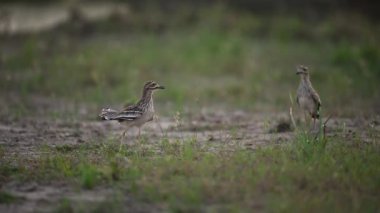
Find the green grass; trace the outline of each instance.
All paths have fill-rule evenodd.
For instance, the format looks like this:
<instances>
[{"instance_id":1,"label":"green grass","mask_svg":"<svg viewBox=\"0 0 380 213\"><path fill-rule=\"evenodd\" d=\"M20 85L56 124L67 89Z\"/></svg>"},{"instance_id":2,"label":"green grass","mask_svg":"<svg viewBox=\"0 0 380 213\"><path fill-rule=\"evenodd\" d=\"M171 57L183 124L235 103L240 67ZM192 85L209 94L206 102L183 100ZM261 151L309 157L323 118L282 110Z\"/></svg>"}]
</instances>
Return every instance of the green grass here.
<instances>
[{"instance_id":1,"label":"green grass","mask_svg":"<svg viewBox=\"0 0 380 213\"><path fill-rule=\"evenodd\" d=\"M71 203L70 202L67 198L63 198L65 199L60 200L60 203L59 201L57 208L53 211L56 213L66 213L70 212L70 213L74 212L74 210Z\"/></svg>"},{"instance_id":2,"label":"green grass","mask_svg":"<svg viewBox=\"0 0 380 213\"><path fill-rule=\"evenodd\" d=\"M340 107L339 113L354 114L360 108L364 110L373 108L380 96L378 88L380 64L378 59L380 56L377 26L358 16L350 15L350 22L345 22L347 14L339 14L314 23L295 16L259 17L248 13L237 13L220 6L215 8L195 13L198 21L185 26L171 22L187 14L182 11L177 14L157 14L157 22L165 25L163 32L157 34L153 24L143 15L134 14L131 20L131 32L112 33L102 31L89 39L73 38L64 34L45 34L26 37L14 51L3 58L5 78L0 78L2 91L19 95L21 99L27 101L31 94L69 99L73 101L101 103L129 103L138 99L144 82L153 79L166 86L166 90L157 95L157 103L169 103L166 108L180 110L190 106L211 105L221 105L257 109L287 109L289 104L288 95L296 90L298 81L295 71L296 64L306 64L311 68L312 78L315 88L319 91L326 111L336 113L335 107ZM28 108L21 104L11 108L16 114L25 113ZM142 27L147 22L149 26Z\"/></svg>"},{"instance_id":3,"label":"green grass","mask_svg":"<svg viewBox=\"0 0 380 213\"><path fill-rule=\"evenodd\" d=\"M303 135L299 135L293 142L270 147L261 147L254 151L249 151L235 146L233 151L229 145L209 152L210 147L193 140L170 142L166 140L161 141L157 147L146 144L135 144L118 151L118 144L108 140L99 145L81 146L69 150L46 148L50 151L31 161L20 156L17 173L8 174L9 178L14 178L24 181L50 182L56 180L64 181L87 190L101 186L124 186L117 187L141 201L155 204L164 203L173 211L191 211L227 209L234 211L246 211L253 209L272 211L295 211L374 212L379 208L380 188L380 170L378 166L380 162L380 148L377 142L365 143L356 139L349 141L338 138L330 138L323 142L315 141ZM3 160L2 165L10 163ZM33 169L24 169L32 165Z\"/></svg>"},{"instance_id":4,"label":"green grass","mask_svg":"<svg viewBox=\"0 0 380 213\"><path fill-rule=\"evenodd\" d=\"M2 191L0 191L0 204L8 204L16 201L17 199L18 198L13 195L9 193Z\"/></svg>"},{"instance_id":5,"label":"green grass","mask_svg":"<svg viewBox=\"0 0 380 213\"><path fill-rule=\"evenodd\" d=\"M110 212L114 213L119 212L123 212L122 204L123 204L118 196L119 196L116 192L115 194L107 198L103 201L99 202L87 202L82 203L79 201L74 200L69 198L64 198L60 200L58 204L53 211L53 212L58 213L64 213L85 212L93 212L95 213Z\"/></svg>"}]
</instances>

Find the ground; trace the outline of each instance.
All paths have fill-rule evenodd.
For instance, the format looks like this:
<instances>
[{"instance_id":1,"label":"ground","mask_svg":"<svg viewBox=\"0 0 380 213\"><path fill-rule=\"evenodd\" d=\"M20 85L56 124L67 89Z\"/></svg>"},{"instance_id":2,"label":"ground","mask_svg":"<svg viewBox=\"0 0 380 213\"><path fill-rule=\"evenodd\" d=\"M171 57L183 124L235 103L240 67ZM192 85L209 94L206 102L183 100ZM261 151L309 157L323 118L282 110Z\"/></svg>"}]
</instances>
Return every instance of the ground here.
<instances>
[{"instance_id":1,"label":"ground","mask_svg":"<svg viewBox=\"0 0 380 213\"><path fill-rule=\"evenodd\" d=\"M94 119L79 119L69 120L40 115L15 119L1 118L0 132L2 136L1 146L2 172L2 196L11 195L11 202L2 197L1 212L70 211L100 211L111 208L113 212L122 211L119 207L127 211L146 212L165 211L169 208L173 210L210 209L229 208L237 210L248 209L267 210L267 203L259 198L255 201L241 204L231 195L231 206L220 203L220 198L208 199L200 206L188 201L190 195L181 195L181 189L167 189L180 193L177 201L164 202L167 198L149 198L151 191L140 194L139 190L148 190L152 185L166 193L160 183L139 183L139 179L131 180L124 173L129 171L129 165L138 160L153 161L157 158L166 158L174 154L181 159L187 155L175 149L189 149L189 144L196 147L195 152L210 152L216 155L225 152L240 152L247 150L262 152L266 147L279 146L292 146L298 135L290 127L287 113L266 113L243 111L204 111L198 114L186 114L175 117L159 117L160 128L155 122L146 125L143 130L142 140L137 138L137 130L131 130L128 137L123 142L121 152L119 148L119 137L124 128L116 122L106 122ZM342 140L346 145L360 141L361 146L378 147L380 121L377 117L369 119L332 118L328 123L327 136L332 143ZM43 113L54 111L57 103L50 100L39 99L37 103L46 102ZM269 195L273 189L262 189L262 183L251 190ZM161 172L174 172L172 171L160 171L164 165L159 164L153 174L158 182ZM197 158L184 160L184 167L197 163ZM111 171L115 160L120 167L114 175ZM230 187L241 187L237 180L231 179ZM203 171L199 168L187 169L181 172ZM376 165L373 179L380 176ZM83 162L90 161L91 168L81 165ZM212 193L223 193L217 188ZM378 193L373 189L373 196L378 197ZM365 208L360 203L356 210ZM84 112L92 110L82 106ZM140 161L135 166L145 166ZM214 168L218 172L223 172L223 169ZM279 160L285 160L284 156L279 156ZM70 162L80 158L79 162ZM131 189L131 187L142 187L137 189ZM355 192L360 196L363 192ZM193 182L188 185L195 187ZM202 196L205 191L196 196ZM79 173L74 172L79 168Z\"/></svg>"}]
</instances>

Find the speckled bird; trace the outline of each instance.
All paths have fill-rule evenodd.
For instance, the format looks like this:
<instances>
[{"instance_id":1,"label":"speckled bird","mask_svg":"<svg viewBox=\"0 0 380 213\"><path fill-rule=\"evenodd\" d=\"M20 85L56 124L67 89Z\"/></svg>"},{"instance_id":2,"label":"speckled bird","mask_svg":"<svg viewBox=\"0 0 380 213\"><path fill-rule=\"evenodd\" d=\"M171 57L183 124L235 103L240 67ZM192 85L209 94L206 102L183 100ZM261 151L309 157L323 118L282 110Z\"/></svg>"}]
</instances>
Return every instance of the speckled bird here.
<instances>
[{"instance_id":1,"label":"speckled bird","mask_svg":"<svg viewBox=\"0 0 380 213\"><path fill-rule=\"evenodd\" d=\"M297 92L297 96L296 100L299 107L304 111L305 119L306 122L307 113L312 119L314 128L315 128L315 120L320 118L320 113L321 101L319 96L315 89L314 89L310 80L310 75L307 67L302 65L298 65L300 66L297 66L297 70L296 74L300 76L300 83Z\"/></svg>"},{"instance_id":2,"label":"speckled bird","mask_svg":"<svg viewBox=\"0 0 380 213\"><path fill-rule=\"evenodd\" d=\"M141 131L141 127L146 123L154 119L155 109L154 111L153 95L154 91L160 89L164 89L164 87L153 81L145 82L141 99L135 104L126 106L123 110L119 111L108 108L104 108L99 115L101 119L106 120L118 120L121 124L125 124L127 128L122 135L122 139L125 135L129 128L134 127L138 127L139 130L138 135L140 138Z\"/></svg>"}]
</instances>

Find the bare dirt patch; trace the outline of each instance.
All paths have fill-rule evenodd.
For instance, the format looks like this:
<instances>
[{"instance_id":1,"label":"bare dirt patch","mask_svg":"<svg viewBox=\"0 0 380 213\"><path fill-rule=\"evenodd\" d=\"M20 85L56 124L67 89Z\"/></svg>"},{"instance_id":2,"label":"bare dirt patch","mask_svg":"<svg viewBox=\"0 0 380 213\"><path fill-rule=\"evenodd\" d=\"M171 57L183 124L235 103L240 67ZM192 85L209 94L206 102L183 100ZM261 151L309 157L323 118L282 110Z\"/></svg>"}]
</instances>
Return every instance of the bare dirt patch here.
<instances>
[{"instance_id":1,"label":"bare dirt patch","mask_svg":"<svg viewBox=\"0 0 380 213\"><path fill-rule=\"evenodd\" d=\"M236 111L234 112L216 111L200 113L190 113L183 115L181 119L166 117L160 118L158 124L153 122L143 127L142 140L154 150L160 140L165 139L172 142L190 139L202 144L210 144L210 151L224 145L237 144L248 149L256 149L256 147L291 142L295 135L286 121L287 115L283 114ZM104 122L93 119L95 117L85 114L93 110L83 109L84 115L82 120L77 119L72 120L42 116L41 113L16 119L4 117L0 118L0 145L6 154L5 157L26 156L31 157L40 155L42 146L74 148L79 145L104 143L108 140L118 138L123 130L123 126L115 122ZM63 199L68 199L73 203L80 205L96 206L101 209L102 203L106 203L109 197L116 193L113 188L96 187L91 190L81 190L71 186L66 183L56 182L45 184L35 182L29 183L21 183L17 181L6 181L1 183L1 190L13 195L18 199L10 204L0 204L0 212L19 212L52 211L59 206ZM380 126L380 120L378 116L370 119L362 118L333 118L328 124L327 132L328 136L343 136L348 142L356 140L369 143L379 138ZM120 195L124 209L131 209L135 212L143 212L162 211L162 206L156 206L136 201L127 194ZM131 129L123 143L130 144L139 143L137 136L137 129ZM50 104L45 104L48 112Z\"/></svg>"}]
</instances>

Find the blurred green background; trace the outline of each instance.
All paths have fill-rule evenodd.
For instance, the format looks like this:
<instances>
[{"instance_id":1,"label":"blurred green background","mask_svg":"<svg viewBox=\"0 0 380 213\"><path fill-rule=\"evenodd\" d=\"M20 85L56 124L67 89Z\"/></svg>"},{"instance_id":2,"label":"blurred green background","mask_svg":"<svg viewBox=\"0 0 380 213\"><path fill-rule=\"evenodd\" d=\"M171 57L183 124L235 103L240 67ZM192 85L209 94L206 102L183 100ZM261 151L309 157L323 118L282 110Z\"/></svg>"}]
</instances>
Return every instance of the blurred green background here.
<instances>
[{"instance_id":1,"label":"blurred green background","mask_svg":"<svg viewBox=\"0 0 380 213\"><path fill-rule=\"evenodd\" d=\"M156 101L164 111L189 109L196 111L203 107L221 107L265 111L287 111L291 103L289 96L295 94L299 80L295 73L295 65L302 64L309 66L314 87L319 91L325 111L340 115L370 114L379 110L380 83L380 34L379 19L375 10L378 5L363 1L326 1L322 0L304 1L299 0L269 1L258 0L252 1L117 1L110 2L73 1L37 1L9 1L1 5L1 42L0 87L3 98L12 109L22 108L23 113L28 112L28 107L21 107L36 96L64 100L71 103L86 103L98 106L126 103L138 100L144 81L154 80L166 86L167 90L157 94ZM38 16L41 8L52 9L54 19L54 11L62 9L67 12L68 18L43 30L12 30L13 16L20 8ZM97 19L92 19L84 12L93 10L93 14L104 8L111 8L109 13ZM16 19L21 23L30 19L21 15ZM18 101L12 106L15 96Z\"/></svg>"}]
</instances>

